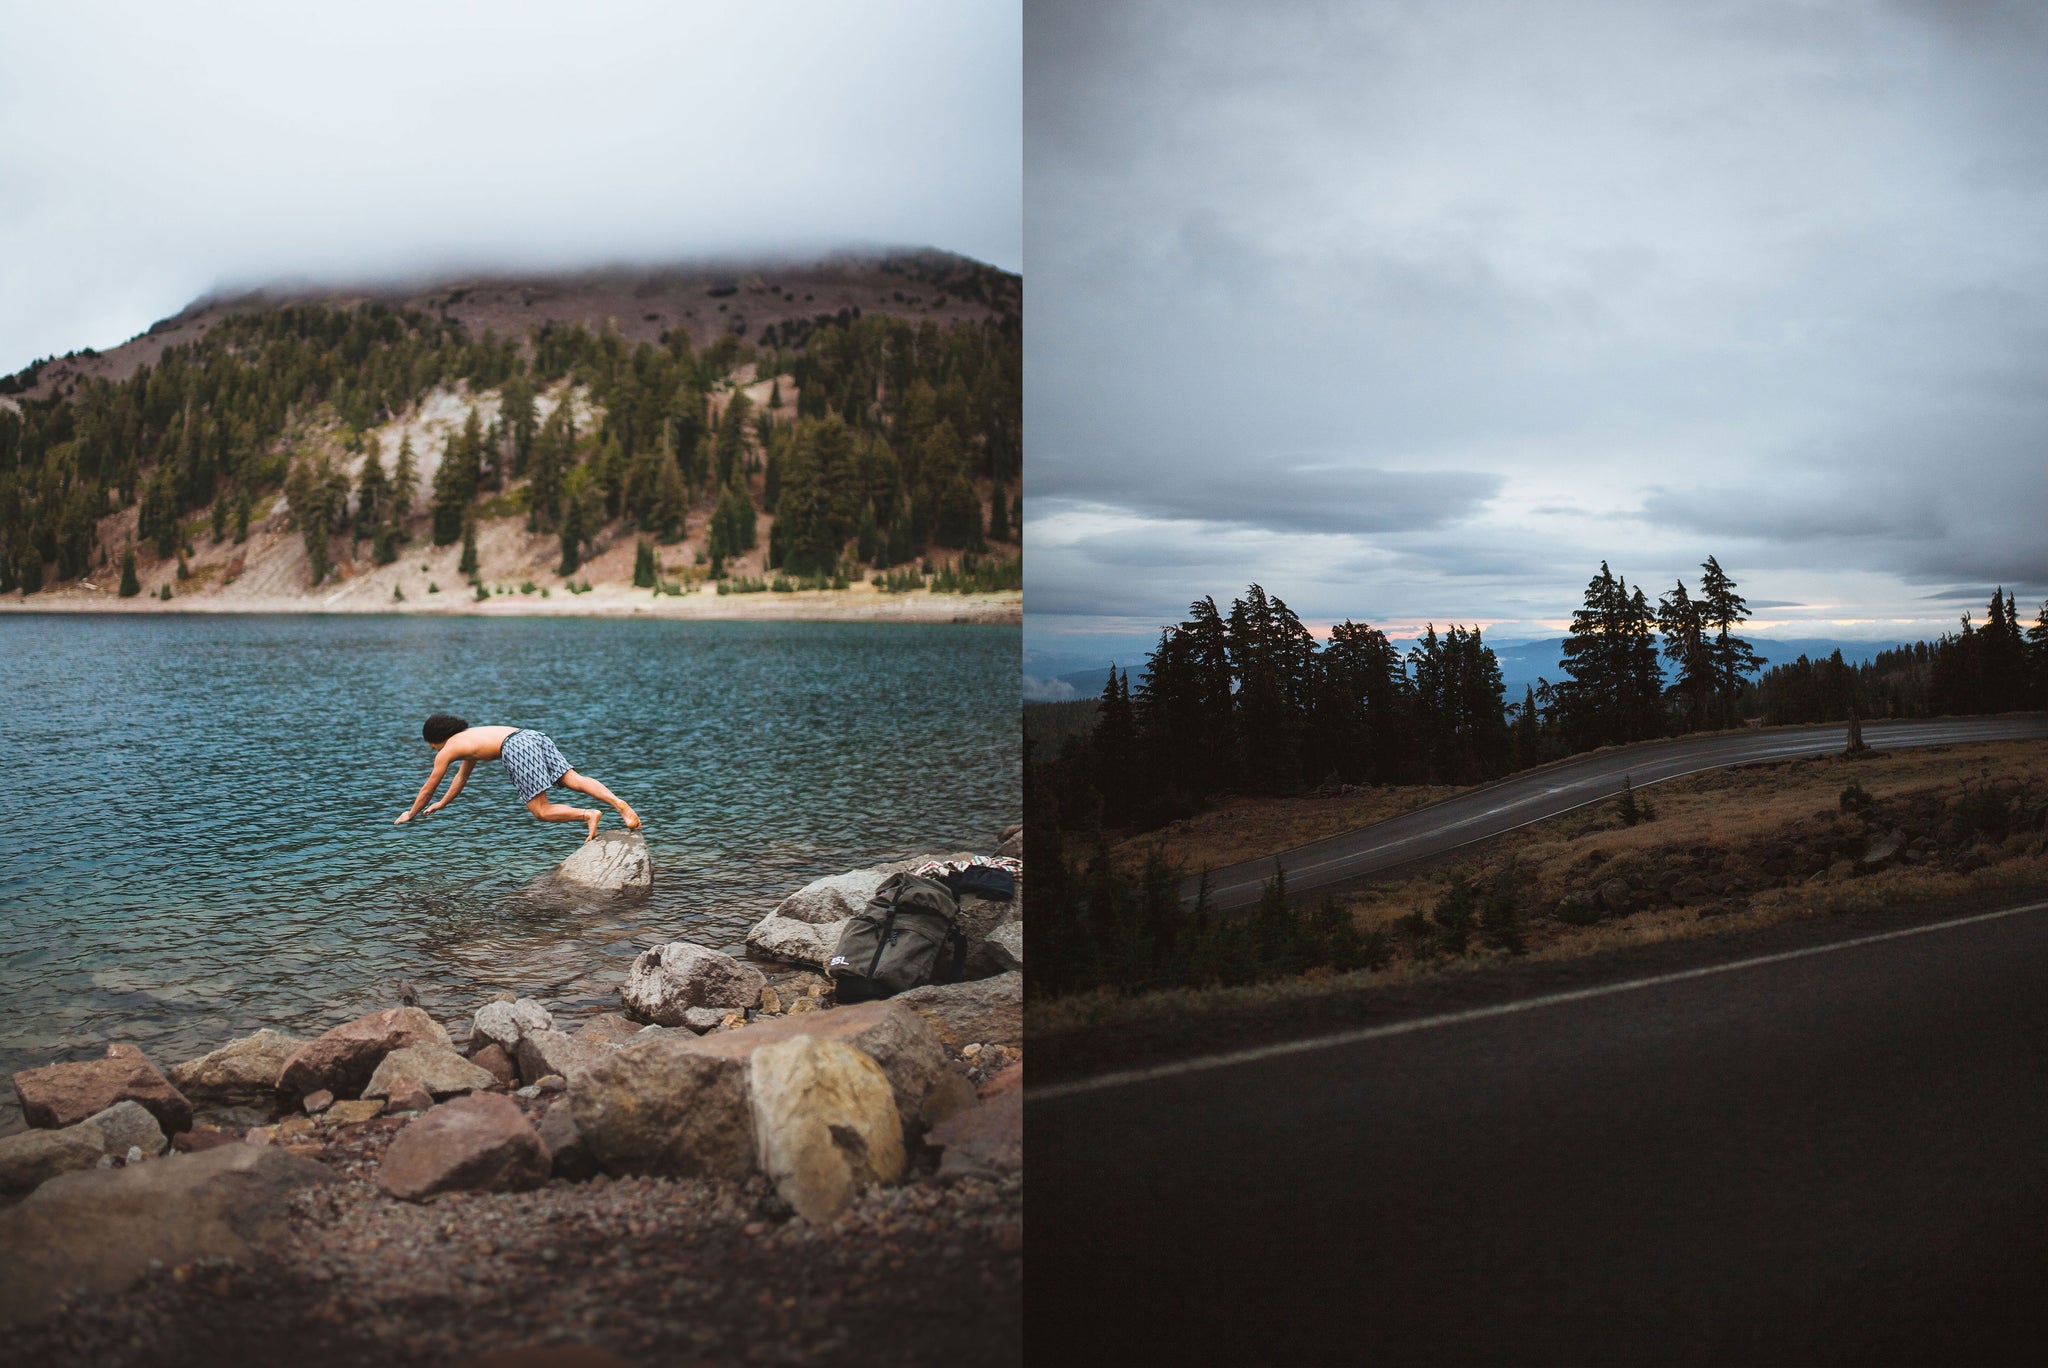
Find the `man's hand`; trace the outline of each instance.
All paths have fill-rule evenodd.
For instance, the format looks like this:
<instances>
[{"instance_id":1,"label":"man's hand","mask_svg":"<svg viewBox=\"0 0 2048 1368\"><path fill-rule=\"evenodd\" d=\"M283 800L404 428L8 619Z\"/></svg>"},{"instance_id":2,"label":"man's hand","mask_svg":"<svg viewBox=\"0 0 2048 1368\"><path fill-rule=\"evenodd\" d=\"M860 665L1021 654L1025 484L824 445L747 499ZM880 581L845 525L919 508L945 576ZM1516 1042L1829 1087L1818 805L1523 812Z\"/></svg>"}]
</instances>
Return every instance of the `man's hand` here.
<instances>
[{"instance_id":1,"label":"man's hand","mask_svg":"<svg viewBox=\"0 0 2048 1368\"><path fill-rule=\"evenodd\" d=\"M430 814L438 811L447 806L447 800L443 799L427 806L424 810L424 814Z\"/></svg>"},{"instance_id":2,"label":"man's hand","mask_svg":"<svg viewBox=\"0 0 2048 1368\"><path fill-rule=\"evenodd\" d=\"M399 815L394 821L394 824L406 824L412 817L413 813L409 810Z\"/></svg>"}]
</instances>

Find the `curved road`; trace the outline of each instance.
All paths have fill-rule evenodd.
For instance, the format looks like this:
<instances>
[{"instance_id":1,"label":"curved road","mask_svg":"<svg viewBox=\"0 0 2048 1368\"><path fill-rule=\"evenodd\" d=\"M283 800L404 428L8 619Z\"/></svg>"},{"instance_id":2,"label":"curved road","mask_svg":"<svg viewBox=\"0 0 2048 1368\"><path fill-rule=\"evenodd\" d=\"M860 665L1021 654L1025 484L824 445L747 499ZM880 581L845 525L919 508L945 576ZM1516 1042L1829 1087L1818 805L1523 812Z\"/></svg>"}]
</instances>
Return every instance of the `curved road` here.
<instances>
[{"instance_id":1,"label":"curved road","mask_svg":"<svg viewBox=\"0 0 2048 1368\"><path fill-rule=\"evenodd\" d=\"M1589 983L1583 966L1536 966L1544 982L1494 983L1490 1002L1284 1044L1029 1089L1031 1271L1028 1342L1037 1363L2039 1363L2048 1228L2048 902L2034 901L1928 923L1878 915L1782 928L1740 944L1643 947Z\"/></svg>"},{"instance_id":2,"label":"curved road","mask_svg":"<svg viewBox=\"0 0 2048 1368\"><path fill-rule=\"evenodd\" d=\"M1378 823L1280 853L1290 894L1318 891L1507 832L1616 795L1626 774L1636 789L1701 771L1748 763L1841 752L1846 746L1846 726L1838 724L1755 732L1721 733L1596 751L1549 765ZM2048 715L2027 715L1865 723L1864 742L1876 749L2048 737ZM1277 859L1269 856L1209 872L1211 907L1227 912L1255 905ZM1191 878L1184 886L1184 899L1193 901L1200 880Z\"/></svg>"}]
</instances>

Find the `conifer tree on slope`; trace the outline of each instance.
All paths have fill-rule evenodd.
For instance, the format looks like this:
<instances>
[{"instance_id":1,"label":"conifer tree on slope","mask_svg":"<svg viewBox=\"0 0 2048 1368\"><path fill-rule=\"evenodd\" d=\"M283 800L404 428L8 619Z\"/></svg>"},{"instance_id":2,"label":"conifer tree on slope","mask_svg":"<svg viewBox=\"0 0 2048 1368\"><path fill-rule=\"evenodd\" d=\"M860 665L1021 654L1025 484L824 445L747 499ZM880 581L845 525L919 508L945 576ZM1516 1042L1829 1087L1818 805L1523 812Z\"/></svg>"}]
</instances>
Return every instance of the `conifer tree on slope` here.
<instances>
[{"instance_id":1,"label":"conifer tree on slope","mask_svg":"<svg viewBox=\"0 0 2048 1368\"><path fill-rule=\"evenodd\" d=\"M1733 582L1711 556L1701 565L1702 623L1715 629L1708 648L1715 689L1715 721L1720 727L1732 726L1743 681L1761 669L1764 662L1747 641L1733 633L1751 613Z\"/></svg>"}]
</instances>

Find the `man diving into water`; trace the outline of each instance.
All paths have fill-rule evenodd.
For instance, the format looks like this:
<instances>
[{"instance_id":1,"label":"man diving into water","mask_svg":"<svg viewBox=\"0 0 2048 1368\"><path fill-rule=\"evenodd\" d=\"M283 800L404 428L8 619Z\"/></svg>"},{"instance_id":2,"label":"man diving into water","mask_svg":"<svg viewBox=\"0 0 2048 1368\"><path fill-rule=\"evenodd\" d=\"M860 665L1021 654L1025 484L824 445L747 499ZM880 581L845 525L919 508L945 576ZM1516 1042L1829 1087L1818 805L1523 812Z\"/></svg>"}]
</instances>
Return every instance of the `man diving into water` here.
<instances>
[{"instance_id":1,"label":"man diving into water","mask_svg":"<svg viewBox=\"0 0 2048 1368\"><path fill-rule=\"evenodd\" d=\"M438 713L426 719L421 734L437 754L431 774L409 810L396 817L394 824L404 824L418 814L439 785L452 760L461 762L447 793L424 811L431 813L446 807L463 789L477 761L502 758L528 811L542 821L584 821L587 825L586 841L595 837L602 813L551 801L546 791L556 784L590 796L615 808L629 830L638 830L642 824L635 811L600 782L571 770L550 737L536 731L505 726L471 726L459 717Z\"/></svg>"}]
</instances>

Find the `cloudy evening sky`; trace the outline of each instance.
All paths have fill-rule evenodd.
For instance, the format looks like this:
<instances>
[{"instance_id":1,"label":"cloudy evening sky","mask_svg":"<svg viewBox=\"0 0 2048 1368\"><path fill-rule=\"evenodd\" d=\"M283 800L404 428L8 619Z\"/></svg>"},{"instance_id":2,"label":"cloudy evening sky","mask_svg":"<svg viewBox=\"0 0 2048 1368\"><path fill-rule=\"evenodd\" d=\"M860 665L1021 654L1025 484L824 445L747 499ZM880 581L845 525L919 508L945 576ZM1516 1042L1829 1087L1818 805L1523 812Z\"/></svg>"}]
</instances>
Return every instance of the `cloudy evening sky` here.
<instances>
[{"instance_id":1,"label":"cloudy evening sky","mask_svg":"<svg viewBox=\"0 0 2048 1368\"><path fill-rule=\"evenodd\" d=\"M938 246L1014 271L1021 266L1020 18L1015 5L912 0L853 6L823 0L728 3L371 3L319 6L274 3L0 3L0 304L0 374L47 354L117 344L211 289L282 279L355 280L487 267L549 268L868 245Z\"/></svg>"},{"instance_id":2,"label":"cloudy evening sky","mask_svg":"<svg viewBox=\"0 0 2048 1368\"><path fill-rule=\"evenodd\" d=\"M2048 24L2037 8L1991 4L1162 3L1032 3L1025 15L1027 646L1122 660L1204 592L1225 600L1256 578L1314 625L1353 616L1402 634L1426 620L1486 623L1499 638L1558 635L1602 558L1654 597L1714 553L1756 606L1761 635L1911 638L1944 630L1999 583L2015 588L2030 620L2048 588Z\"/></svg>"}]
</instances>

